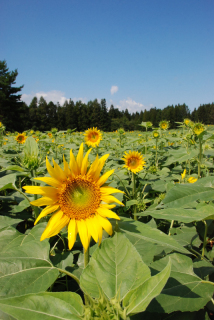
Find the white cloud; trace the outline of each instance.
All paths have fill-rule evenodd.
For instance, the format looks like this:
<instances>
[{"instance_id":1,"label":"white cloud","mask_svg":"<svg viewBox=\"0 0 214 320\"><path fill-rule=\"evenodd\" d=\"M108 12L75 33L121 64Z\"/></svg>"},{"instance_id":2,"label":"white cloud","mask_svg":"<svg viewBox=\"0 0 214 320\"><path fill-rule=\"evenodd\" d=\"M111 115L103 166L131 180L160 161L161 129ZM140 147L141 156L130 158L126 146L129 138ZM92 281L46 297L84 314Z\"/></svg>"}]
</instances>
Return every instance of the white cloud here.
<instances>
[{"instance_id":1,"label":"white cloud","mask_svg":"<svg viewBox=\"0 0 214 320\"><path fill-rule=\"evenodd\" d=\"M66 98L64 92L56 90L50 90L52 91L44 92L40 92L28 94L23 94L21 98L21 99L29 105L34 97L37 97L38 99L39 100L41 96L45 99L47 103L51 101L56 104L58 101L61 106L62 106L66 100L69 101L69 98ZM86 98L78 98L74 97L72 100L75 102L80 100L84 103L87 103Z\"/></svg>"},{"instance_id":2,"label":"white cloud","mask_svg":"<svg viewBox=\"0 0 214 320\"><path fill-rule=\"evenodd\" d=\"M149 109L153 107L153 105L146 106L140 103L135 101L130 98L126 98L128 99L120 100L119 105L115 106L120 110L123 110L128 109L129 113L138 112L146 110L144 109Z\"/></svg>"},{"instance_id":3,"label":"white cloud","mask_svg":"<svg viewBox=\"0 0 214 320\"><path fill-rule=\"evenodd\" d=\"M112 86L110 92L111 92L111 96L112 95L118 91L119 90L118 86Z\"/></svg>"}]
</instances>

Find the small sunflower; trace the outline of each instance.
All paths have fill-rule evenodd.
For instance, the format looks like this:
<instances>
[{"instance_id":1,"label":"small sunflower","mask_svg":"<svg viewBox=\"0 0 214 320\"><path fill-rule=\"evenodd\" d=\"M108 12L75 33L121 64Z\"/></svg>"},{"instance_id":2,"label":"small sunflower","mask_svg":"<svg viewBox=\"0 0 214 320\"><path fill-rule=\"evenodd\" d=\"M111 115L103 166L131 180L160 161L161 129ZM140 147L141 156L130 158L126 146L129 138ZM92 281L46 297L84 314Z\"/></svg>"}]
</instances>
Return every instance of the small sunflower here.
<instances>
[{"instance_id":1,"label":"small sunflower","mask_svg":"<svg viewBox=\"0 0 214 320\"><path fill-rule=\"evenodd\" d=\"M25 133L20 134L22 133L18 133L18 134L15 138L16 141L20 144L24 144L27 138Z\"/></svg>"},{"instance_id":2,"label":"small sunflower","mask_svg":"<svg viewBox=\"0 0 214 320\"><path fill-rule=\"evenodd\" d=\"M189 177L187 181L190 183L195 183L198 179L194 177L190 177L190 179Z\"/></svg>"},{"instance_id":3,"label":"small sunflower","mask_svg":"<svg viewBox=\"0 0 214 320\"><path fill-rule=\"evenodd\" d=\"M190 124L191 120L187 118L185 119L184 120L184 124L187 126Z\"/></svg>"},{"instance_id":4,"label":"small sunflower","mask_svg":"<svg viewBox=\"0 0 214 320\"><path fill-rule=\"evenodd\" d=\"M169 121L165 120L164 120L159 123L159 127L163 130L167 130L169 127Z\"/></svg>"},{"instance_id":5,"label":"small sunflower","mask_svg":"<svg viewBox=\"0 0 214 320\"><path fill-rule=\"evenodd\" d=\"M159 136L159 135L158 131L154 131L153 133L153 137L157 139Z\"/></svg>"},{"instance_id":6,"label":"small sunflower","mask_svg":"<svg viewBox=\"0 0 214 320\"><path fill-rule=\"evenodd\" d=\"M197 123L193 126L193 130L194 134L199 135L203 132L205 131L205 126L201 123Z\"/></svg>"},{"instance_id":7,"label":"small sunflower","mask_svg":"<svg viewBox=\"0 0 214 320\"><path fill-rule=\"evenodd\" d=\"M51 138L53 137L53 134L50 132L48 132L48 137Z\"/></svg>"},{"instance_id":8,"label":"small sunflower","mask_svg":"<svg viewBox=\"0 0 214 320\"><path fill-rule=\"evenodd\" d=\"M102 139L102 135L99 129L98 131L96 127L95 129L94 127L92 128L88 128L90 129L86 130L84 134L85 138L85 143L89 146L95 147L99 145L99 144Z\"/></svg>"},{"instance_id":9,"label":"small sunflower","mask_svg":"<svg viewBox=\"0 0 214 320\"><path fill-rule=\"evenodd\" d=\"M123 166L134 173L136 173L142 170L146 163L143 159L144 159L140 152L134 151L129 151L129 153L125 152L124 158L121 159L125 161L125 165Z\"/></svg>"},{"instance_id":10,"label":"small sunflower","mask_svg":"<svg viewBox=\"0 0 214 320\"><path fill-rule=\"evenodd\" d=\"M106 185L105 183L114 170L109 171L100 176L100 173L109 155L107 154L98 159L98 156L88 169L88 156L91 150L90 148L83 158L83 142L75 159L71 149L70 154L70 160L69 165L63 156L64 170L60 168L58 164L53 160L54 167L53 168L46 157L46 163L47 169L51 177L40 177L34 179L41 180L51 186L24 186L26 192L32 194L41 194L43 197L30 203L35 206L47 206L41 212L35 223L36 224L41 218L53 213L41 237L41 241L57 234L66 226L68 226L68 241L69 249L73 248L78 231L85 251L88 248L91 237L97 242L101 243L102 238L103 228L110 236L112 233L112 226L107 218L121 219L110 209L116 207L113 203L117 203L123 205L118 199L111 195L113 193L124 193L119 190Z\"/></svg>"}]
</instances>

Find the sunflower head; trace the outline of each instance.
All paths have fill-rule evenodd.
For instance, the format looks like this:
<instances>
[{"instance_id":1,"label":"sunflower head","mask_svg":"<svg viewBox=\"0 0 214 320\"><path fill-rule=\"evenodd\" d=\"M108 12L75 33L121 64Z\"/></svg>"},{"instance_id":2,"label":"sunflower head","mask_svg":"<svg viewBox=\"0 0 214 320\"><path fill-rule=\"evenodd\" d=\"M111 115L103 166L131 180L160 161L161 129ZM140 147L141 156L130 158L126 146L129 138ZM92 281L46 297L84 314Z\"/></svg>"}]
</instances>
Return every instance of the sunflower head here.
<instances>
[{"instance_id":1,"label":"sunflower head","mask_svg":"<svg viewBox=\"0 0 214 320\"><path fill-rule=\"evenodd\" d=\"M50 132L48 132L48 137L51 138L53 137L53 134Z\"/></svg>"},{"instance_id":2,"label":"sunflower head","mask_svg":"<svg viewBox=\"0 0 214 320\"><path fill-rule=\"evenodd\" d=\"M159 123L159 127L163 130L167 130L169 127L169 121L165 120L164 120Z\"/></svg>"},{"instance_id":3,"label":"sunflower head","mask_svg":"<svg viewBox=\"0 0 214 320\"><path fill-rule=\"evenodd\" d=\"M41 237L41 241L57 234L66 226L68 226L68 239L69 249L72 248L75 242L77 233L79 233L81 241L86 251L92 238L97 242L101 243L103 228L110 236L112 233L112 226L107 218L121 219L110 209L115 208L115 203L123 205L118 199L111 195L113 193L124 192L106 185L105 183L114 170L109 171L100 176L100 174L109 155L105 155L98 160L98 155L89 168L88 165L88 158L91 148L83 157L83 144L82 142L76 159L71 150L69 164L63 156L64 170L53 160L54 167L52 167L47 158L46 161L47 170L51 177L41 177L36 179L44 182L50 186L28 186L24 187L27 193L34 194L39 194L44 196L30 203L35 206L47 206L41 212L35 223L37 223L41 218L53 213Z\"/></svg>"},{"instance_id":4,"label":"sunflower head","mask_svg":"<svg viewBox=\"0 0 214 320\"><path fill-rule=\"evenodd\" d=\"M124 167L133 172L134 173L136 173L142 170L143 170L143 168L146 164L146 162L142 159L144 159L140 152L134 151L129 151L129 153L125 152L124 158L121 159L125 161L125 163Z\"/></svg>"},{"instance_id":5,"label":"sunflower head","mask_svg":"<svg viewBox=\"0 0 214 320\"><path fill-rule=\"evenodd\" d=\"M195 183L197 180L197 178L193 177L189 177L187 181L190 183Z\"/></svg>"},{"instance_id":6,"label":"sunflower head","mask_svg":"<svg viewBox=\"0 0 214 320\"><path fill-rule=\"evenodd\" d=\"M96 127L95 129L94 127L92 128L88 128L90 129L86 130L84 134L85 138L85 143L89 146L95 147L99 145L99 144L102 139L102 135L99 129L98 131Z\"/></svg>"},{"instance_id":7,"label":"sunflower head","mask_svg":"<svg viewBox=\"0 0 214 320\"><path fill-rule=\"evenodd\" d=\"M205 131L205 126L201 123L197 123L193 126L193 130L194 134L198 136L199 135L203 132Z\"/></svg>"},{"instance_id":8,"label":"sunflower head","mask_svg":"<svg viewBox=\"0 0 214 320\"><path fill-rule=\"evenodd\" d=\"M16 141L20 144L24 144L27 138L25 133L20 134L22 133L18 133L18 134L15 138Z\"/></svg>"},{"instance_id":9,"label":"sunflower head","mask_svg":"<svg viewBox=\"0 0 214 320\"><path fill-rule=\"evenodd\" d=\"M153 131L153 137L157 139L158 137L159 139L159 132L157 131Z\"/></svg>"},{"instance_id":10,"label":"sunflower head","mask_svg":"<svg viewBox=\"0 0 214 320\"><path fill-rule=\"evenodd\" d=\"M125 133L125 130L123 128L119 128L118 131L119 134L121 135Z\"/></svg>"},{"instance_id":11,"label":"sunflower head","mask_svg":"<svg viewBox=\"0 0 214 320\"><path fill-rule=\"evenodd\" d=\"M184 124L187 126L190 124L191 120L187 118L185 119L184 120Z\"/></svg>"}]
</instances>

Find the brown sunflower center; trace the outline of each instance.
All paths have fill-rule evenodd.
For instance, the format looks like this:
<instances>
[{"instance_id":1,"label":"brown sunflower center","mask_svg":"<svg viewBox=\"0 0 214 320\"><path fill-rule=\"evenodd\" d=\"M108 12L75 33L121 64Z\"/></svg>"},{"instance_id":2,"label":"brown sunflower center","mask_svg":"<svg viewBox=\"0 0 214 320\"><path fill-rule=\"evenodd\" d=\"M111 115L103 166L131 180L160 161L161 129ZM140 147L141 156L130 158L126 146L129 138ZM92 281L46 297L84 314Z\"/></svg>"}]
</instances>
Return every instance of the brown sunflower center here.
<instances>
[{"instance_id":1,"label":"brown sunflower center","mask_svg":"<svg viewBox=\"0 0 214 320\"><path fill-rule=\"evenodd\" d=\"M94 132L90 134L89 139L90 140L94 142L96 142L98 140L99 136L96 132Z\"/></svg>"},{"instance_id":2,"label":"brown sunflower center","mask_svg":"<svg viewBox=\"0 0 214 320\"><path fill-rule=\"evenodd\" d=\"M128 162L128 166L131 168L137 168L139 164L139 159L135 157L133 157L129 159Z\"/></svg>"},{"instance_id":3,"label":"brown sunflower center","mask_svg":"<svg viewBox=\"0 0 214 320\"><path fill-rule=\"evenodd\" d=\"M63 184L59 190L58 198L58 202L61 209L64 213L66 215L72 219L80 220L85 219L93 215L100 204L101 200L101 196L100 187L94 182L90 179L82 176L78 176L72 179L69 179Z\"/></svg>"},{"instance_id":4,"label":"brown sunflower center","mask_svg":"<svg viewBox=\"0 0 214 320\"><path fill-rule=\"evenodd\" d=\"M23 136L19 136L17 137L18 141L23 141L24 139L24 137Z\"/></svg>"}]
</instances>

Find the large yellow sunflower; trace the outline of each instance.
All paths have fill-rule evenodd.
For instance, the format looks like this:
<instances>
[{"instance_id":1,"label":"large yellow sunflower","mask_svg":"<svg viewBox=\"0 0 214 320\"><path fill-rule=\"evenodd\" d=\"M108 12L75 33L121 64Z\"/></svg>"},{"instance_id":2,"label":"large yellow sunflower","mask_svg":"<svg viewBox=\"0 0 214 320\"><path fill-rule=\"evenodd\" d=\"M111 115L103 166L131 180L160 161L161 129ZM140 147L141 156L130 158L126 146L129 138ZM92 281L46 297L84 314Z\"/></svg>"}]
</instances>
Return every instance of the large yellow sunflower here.
<instances>
[{"instance_id":1,"label":"large yellow sunflower","mask_svg":"<svg viewBox=\"0 0 214 320\"><path fill-rule=\"evenodd\" d=\"M163 130L167 130L169 127L169 121L165 120L163 120L159 123L159 127Z\"/></svg>"},{"instance_id":2,"label":"large yellow sunflower","mask_svg":"<svg viewBox=\"0 0 214 320\"><path fill-rule=\"evenodd\" d=\"M21 133L23 134L19 133L15 138L16 141L20 144L26 143L25 142L27 138L25 134L26 133Z\"/></svg>"},{"instance_id":3,"label":"large yellow sunflower","mask_svg":"<svg viewBox=\"0 0 214 320\"><path fill-rule=\"evenodd\" d=\"M91 128L85 131L85 135L84 133L85 139L85 143L89 146L95 147L99 145L99 144L102 139L102 135L99 129L98 131L97 128L93 128L95 127Z\"/></svg>"},{"instance_id":4,"label":"large yellow sunflower","mask_svg":"<svg viewBox=\"0 0 214 320\"><path fill-rule=\"evenodd\" d=\"M125 161L125 163L124 167L133 172L134 173L136 173L142 170L146 163L143 159L144 159L140 152L134 151L129 151L129 153L125 152L124 158L121 159Z\"/></svg>"},{"instance_id":5,"label":"large yellow sunflower","mask_svg":"<svg viewBox=\"0 0 214 320\"><path fill-rule=\"evenodd\" d=\"M44 182L51 186L28 186L24 187L27 193L34 194L41 194L43 197L30 203L35 206L47 206L41 212L38 218L36 219L35 224L42 218L51 213L54 213L50 219L40 239L43 240L59 233L61 229L68 225L68 241L69 249L73 248L78 231L84 248L87 250L91 237L97 242L101 243L103 228L110 236L112 233L112 226L107 218L121 219L110 209L116 207L111 203L116 203L123 205L118 199L111 195L113 193L124 192L106 185L105 183L114 170L109 171L100 176L100 173L109 155L107 154L98 159L98 156L88 169L88 156L91 150L90 148L83 158L83 144L82 142L77 157L75 158L71 149L70 154L70 160L69 165L63 156L64 170L53 160L54 167L53 168L46 157L46 163L47 169L51 177L40 177L36 179Z\"/></svg>"}]
</instances>

